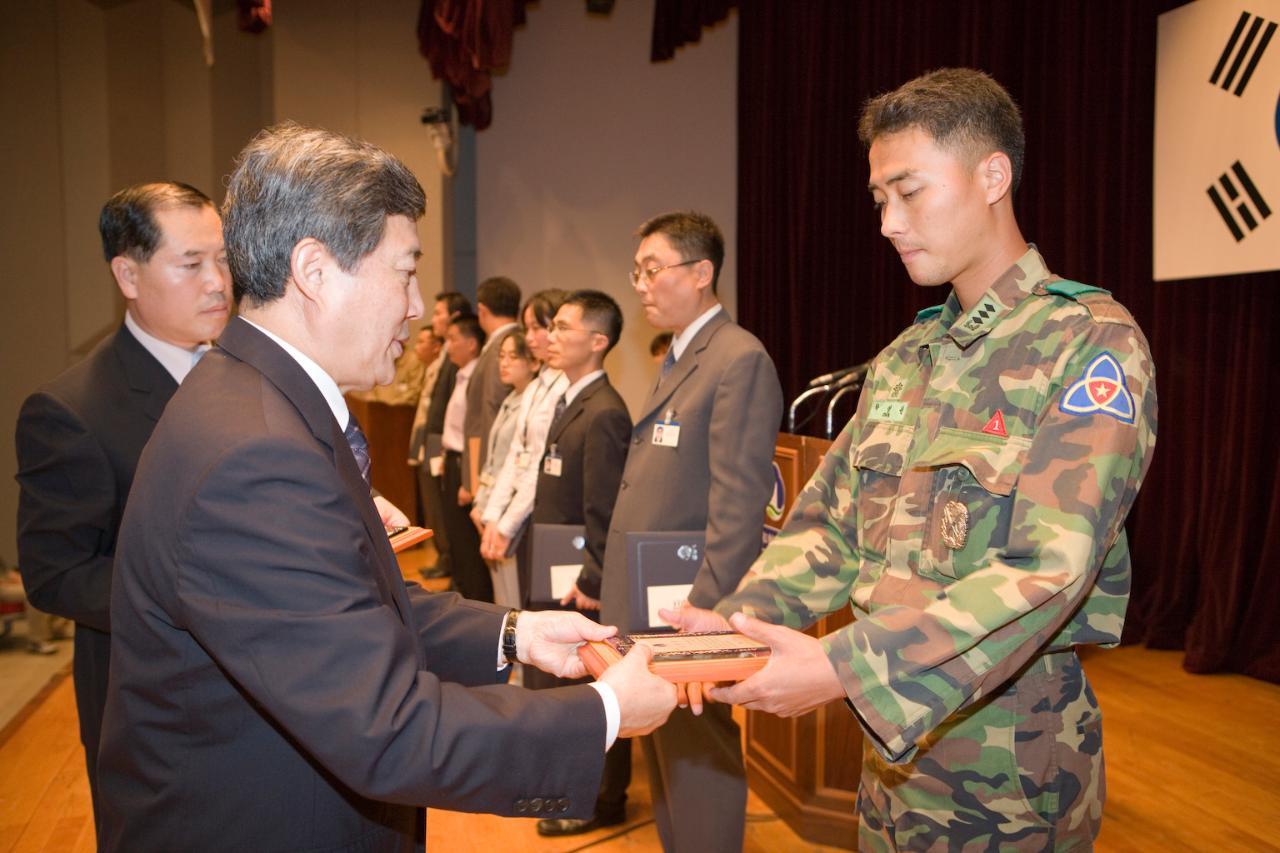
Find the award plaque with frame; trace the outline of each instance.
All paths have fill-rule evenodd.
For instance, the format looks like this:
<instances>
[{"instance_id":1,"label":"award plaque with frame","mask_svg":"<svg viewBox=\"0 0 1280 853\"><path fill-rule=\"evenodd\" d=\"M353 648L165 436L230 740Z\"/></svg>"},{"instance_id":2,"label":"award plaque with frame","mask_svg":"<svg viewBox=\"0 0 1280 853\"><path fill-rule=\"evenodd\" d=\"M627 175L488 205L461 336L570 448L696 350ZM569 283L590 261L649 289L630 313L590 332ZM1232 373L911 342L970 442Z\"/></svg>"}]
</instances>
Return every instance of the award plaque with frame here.
<instances>
[{"instance_id":1,"label":"award plaque with frame","mask_svg":"<svg viewBox=\"0 0 1280 853\"><path fill-rule=\"evenodd\" d=\"M650 670L671 683L699 682L734 682L743 680L761 669L768 661L771 651L769 646L732 631L640 634L623 634L601 641L585 643L577 652L591 674L597 678L610 666L620 660L635 644L647 645L653 652Z\"/></svg>"},{"instance_id":2,"label":"award plaque with frame","mask_svg":"<svg viewBox=\"0 0 1280 853\"><path fill-rule=\"evenodd\" d=\"M387 532L390 542L395 553L399 553L432 537L433 533L430 529L415 526L390 528Z\"/></svg>"}]
</instances>

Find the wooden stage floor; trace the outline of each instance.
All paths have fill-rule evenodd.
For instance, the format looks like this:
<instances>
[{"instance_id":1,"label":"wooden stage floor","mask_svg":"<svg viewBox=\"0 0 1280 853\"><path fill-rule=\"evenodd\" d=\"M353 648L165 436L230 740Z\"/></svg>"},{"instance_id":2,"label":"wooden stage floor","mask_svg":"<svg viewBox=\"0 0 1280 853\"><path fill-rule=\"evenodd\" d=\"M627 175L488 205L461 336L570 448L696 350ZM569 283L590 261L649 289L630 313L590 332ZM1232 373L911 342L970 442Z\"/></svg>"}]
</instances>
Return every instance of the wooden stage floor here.
<instances>
[{"instance_id":1,"label":"wooden stage floor","mask_svg":"<svg viewBox=\"0 0 1280 853\"><path fill-rule=\"evenodd\" d=\"M1097 850L1111 853L1280 851L1280 687L1234 675L1192 676L1181 670L1179 653L1127 648L1088 653L1084 666L1098 694L1104 712L1109 796ZM71 682L67 676L38 699L0 747L0 851L92 852L94 840ZM442 853L502 850L571 851L591 842L598 853L661 850L653 824L641 750L636 750L636 777L631 788L631 831L606 841L616 830L554 841L538 838L531 820L432 811L428 818L428 849ZM833 851L802 842L753 795L750 802L745 851Z\"/></svg>"}]
</instances>

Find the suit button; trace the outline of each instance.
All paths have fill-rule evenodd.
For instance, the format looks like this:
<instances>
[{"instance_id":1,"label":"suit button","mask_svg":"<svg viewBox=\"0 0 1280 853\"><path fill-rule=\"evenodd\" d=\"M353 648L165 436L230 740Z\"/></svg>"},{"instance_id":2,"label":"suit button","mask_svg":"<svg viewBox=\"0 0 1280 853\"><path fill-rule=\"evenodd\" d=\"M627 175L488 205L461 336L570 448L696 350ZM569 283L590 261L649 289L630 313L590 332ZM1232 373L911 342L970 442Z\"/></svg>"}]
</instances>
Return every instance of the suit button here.
<instances>
[{"instance_id":1,"label":"suit button","mask_svg":"<svg viewBox=\"0 0 1280 853\"><path fill-rule=\"evenodd\" d=\"M558 808L559 812L564 813L568 811L570 804L569 798L561 798L558 803Z\"/></svg>"},{"instance_id":2,"label":"suit button","mask_svg":"<svg viewBox=\"0 0 1280 853\"><path fill-rule=\"evenodd\" d=\"M515 802L515 811L519 814L523 814L527 813L529 805L528 800L520 799Z\"/></svg>"},{"instance_id":3,"label":"suit button","mask_svg":"<svg viewBox=\"0 0 1280 853\"><path fill-rule=\"evenodd\" d=\"M531 813L537 814L543 811L544 801L540 798L535 798L529 802Z\"/></svg>"},{"instance_id":4,"label":"suit button","mask_svg":"<svg viewBox=\"0 0 1280 853\"><path fill-rule=\"evenodd\" d=\"M637 436L633 439L633 443L638 446L639 445L643 443L643 441L642 437Z\"/></svg>"}]
</instances>

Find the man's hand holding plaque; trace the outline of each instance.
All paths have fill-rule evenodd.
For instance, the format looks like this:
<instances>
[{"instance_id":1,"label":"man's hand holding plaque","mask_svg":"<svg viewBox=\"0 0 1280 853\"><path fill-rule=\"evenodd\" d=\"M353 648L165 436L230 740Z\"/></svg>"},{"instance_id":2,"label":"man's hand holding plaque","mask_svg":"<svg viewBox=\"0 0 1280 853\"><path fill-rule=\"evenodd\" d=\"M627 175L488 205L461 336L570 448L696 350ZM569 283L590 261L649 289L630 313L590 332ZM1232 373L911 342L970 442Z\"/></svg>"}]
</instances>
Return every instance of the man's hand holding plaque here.
<instances>
[{"instance_id":1,"label":"man's hand holding plaque","mask_svg":"<svg viewBox=\"0 0 1280 853\"><path fill-rule=\"evenodd\" d=\"M735 684L712 684L693 682L683 685L686 701L695 714L701 713L703 699L733 704L786 717L799 716L845 695L843 687L819 640L796 630L767 623L738 612L727 621L714 612L686 606L677 611L659 611L662 617L682 631L733 630L748 638L768 645L771 651L766 664L755 674Z\"/></svg>"}]
</instances>

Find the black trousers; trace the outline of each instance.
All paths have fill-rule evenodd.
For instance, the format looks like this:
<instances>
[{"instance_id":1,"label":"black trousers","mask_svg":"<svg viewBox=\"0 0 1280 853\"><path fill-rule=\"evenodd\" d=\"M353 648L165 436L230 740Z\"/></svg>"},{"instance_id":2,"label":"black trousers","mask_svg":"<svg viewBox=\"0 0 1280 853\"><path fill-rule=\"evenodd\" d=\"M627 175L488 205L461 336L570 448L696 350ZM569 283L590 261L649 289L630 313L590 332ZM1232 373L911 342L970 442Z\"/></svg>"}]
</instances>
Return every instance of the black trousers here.
<instances>
[{"instance_id":1,"label":"black trousers","mask_svg":"<svg viewBox=\"0 0 1280 853\"><path fill-rule=\"evenodd\" d=\"M480 555L480 535L469 516L471 505L458 506L457 497L462 481L462 454L445 450L441 500L442 518L447 535L446 546L450 555L451 571L454 585L465 598L493 603L492 578L487 564Z\"/></svg>"},{"instance_id":2,"label":"black trousers","mask_svg":"<svg viewBox=\"0 0 1280 853\"><path fill-rule=\"evenodd\" d=\"M429 461L424 461L418 468L418 479L423 509L425 525L433 531L433 542L438 554L438 568L447 573L452 573L452 564L449 549L448 531L445 527L444 520L442 489L442 479L431 475Z\"/></svg>"}]
</instances>

